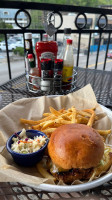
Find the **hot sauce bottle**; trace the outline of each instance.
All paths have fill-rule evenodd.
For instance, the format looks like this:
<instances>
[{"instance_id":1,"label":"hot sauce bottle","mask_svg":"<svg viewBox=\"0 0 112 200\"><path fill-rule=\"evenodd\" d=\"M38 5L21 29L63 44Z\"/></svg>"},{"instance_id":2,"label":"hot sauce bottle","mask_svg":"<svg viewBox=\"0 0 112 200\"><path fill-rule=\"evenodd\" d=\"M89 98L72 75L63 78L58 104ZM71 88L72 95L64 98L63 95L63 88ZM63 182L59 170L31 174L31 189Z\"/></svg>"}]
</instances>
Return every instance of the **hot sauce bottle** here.
<instances>
[{"instance_id":1,"label":"hot sauce bottle","mask_svg":"<svg viewBox=\"0 0 112 200\"><path fill-rule=\"evenodd\" d=\"M30 69L29 72L29 82L31 83L34 90L37 89L39 89L40 82L39 71L37 67L35 65L35 61L33 55L34 54L28 54L28 60Z\"/></svg>"},{"instance_id":2,"label":"hot sauce bottle","mask_svg":"<svg viewBox=\"0 0 112 200\"><path fill-rule=\"evenodd\" d=\"M29 72L29 67L28 54L32 54L34 59L34 63L35 61L35 55L33 51L32 38L32 33L25 33L25 61L26 75L27 76Z\"/></svg>"},{"instance_id":3,"label":"hot sauce bottle","mask_svg":"<svg viewBox=\"0 0 112 200\"><path fill-rule=\"evenodd\" d=\"M62 80L62 86L63 90L69 90L71 89L72 79L73 71L74 63L74 59L73 50L72 41L71 39L67 39L67 44L64 57L63 64Z\"/></svg>"}]
</instances>

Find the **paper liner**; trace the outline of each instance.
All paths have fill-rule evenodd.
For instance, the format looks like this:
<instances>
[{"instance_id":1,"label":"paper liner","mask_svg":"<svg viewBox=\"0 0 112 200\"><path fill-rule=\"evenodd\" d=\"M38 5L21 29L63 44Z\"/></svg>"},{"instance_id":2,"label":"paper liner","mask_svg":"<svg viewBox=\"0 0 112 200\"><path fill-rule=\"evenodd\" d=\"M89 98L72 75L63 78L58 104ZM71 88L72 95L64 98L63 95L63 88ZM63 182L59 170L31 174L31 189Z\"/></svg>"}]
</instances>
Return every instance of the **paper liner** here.
<instances>
[{"instance_id":1,"label":"paper liner","mask_svg":"<svg viewBox=\"0 0 112 200\"><path fill-rule=\"evenodd\" d=\"M30 168L26 168L16 165L9 153L7 151L5 146L7 140L10 136L16 132L20 131L23 127L23 126L20 122L20 118L23 118L35 120L41 119L44 112L49 112L49 106L51 106L58 110L62 108L68 109L72 106L75 106L77 110L78 109L87 109L91 108L96 107L96 113L99 115L100 119L95 124L94 128L99 129L110 129L111 127L111 121L107 115L108 114L104 113L102 109L98 103L97 103L95 95L92 89L90 84L83 88L73 93L64 96L52 97L45 97L45 96L37 98L24 98L14 102L3 108L0 112L0 182L20 182L25 184L38 185L42 183L49 183L54 184L52 180L49 180L41 177L36 168L37 167ZM108 141L111 145L112 141L112 137L110 135ZM112 167L111 167L108 173L112 173ZM81 183L81 182L77 180L74 184ZM62 182L58 183L62 185Z\"/></svg>"}]
</instances>

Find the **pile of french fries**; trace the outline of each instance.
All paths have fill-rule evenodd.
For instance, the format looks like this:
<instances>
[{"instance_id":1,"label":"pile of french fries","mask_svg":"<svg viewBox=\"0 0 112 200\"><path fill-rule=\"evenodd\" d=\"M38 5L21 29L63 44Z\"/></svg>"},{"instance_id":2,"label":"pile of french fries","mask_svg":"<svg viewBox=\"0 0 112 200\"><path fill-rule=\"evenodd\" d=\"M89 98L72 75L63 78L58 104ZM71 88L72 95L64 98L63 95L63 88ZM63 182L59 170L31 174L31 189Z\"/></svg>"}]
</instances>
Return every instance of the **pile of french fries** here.
<instances>
[{"instance_id":1,"label":"pile of french fries","mask_svg":"<svg viewBox=\"0 0 112 200\"><path fill-rule=\"evenodd\" d=\"M49 113L45 113L43 114L43 118L40 120L35 121L33 120L29 120L21 118L20 121L22 123L29 126L29 130L30 129L38 130L43 132L50 138L51 135L54 130L56 130L56 128L62 126L60 125L76 123L79 124L85 124L90 127L93 127L94 123L98 120L98 117L95 112L95 108L82 110L77 110L73 105L72 107L68 109L64 109L64 108L57 111L57 110L52 107L49 107L50 112ZM111 129L107 130L97 130L98 133L102 136L104 140L108 134L109 135L111 133Z\"/></svg>"}]
</instances>

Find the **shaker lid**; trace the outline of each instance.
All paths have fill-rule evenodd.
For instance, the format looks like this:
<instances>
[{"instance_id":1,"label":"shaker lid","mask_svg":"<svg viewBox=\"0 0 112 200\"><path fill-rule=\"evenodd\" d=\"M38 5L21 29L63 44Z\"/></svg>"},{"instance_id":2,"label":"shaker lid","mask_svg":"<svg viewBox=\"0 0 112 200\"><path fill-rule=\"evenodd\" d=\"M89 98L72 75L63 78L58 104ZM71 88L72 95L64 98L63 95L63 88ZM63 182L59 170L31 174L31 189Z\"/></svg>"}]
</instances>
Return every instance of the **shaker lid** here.
<instances>
[{"instance_id":1,"label":"shaker lid","mask_svg":"<svg viewBox=\"0 0 112 200\"><path fill-rule=\"evenodd\" d=\"M55 59L54 62L54 70L62 70L63 66L63 59Z\"/></svg>"},{"instance_id":2,"label":"shaker lid","mask_svg":"<svg viewBox=\"0 0 112 200\"><path fill-rule=\"evenodd\" d=\"M72 39L67 39L67 44L72 44Z\"/></svg>"},{"instance_id":3,"label":"shaker lid","mask_svg":"<svg viewBox=\"0 0 112 200\"><path fill-rule=\"evenodd\" d=\"M32 33L25 33L25 39L32 39Z\"/></svg>"},{"instance_id":4,"label":"shaker lid","mask_svg":"<svg viewBox=\"0 0 112 200\"><path fill-rule=\"evenodd\" d=\"M64 28L64 33L67 34L71 34L71 28Z\"/></svg>"},{"instance_id":5,"label":"shaker lid","mask_svg":"<svg viewBox=\"0 0 112 200\"><path fill-rule=\"evenodd\" d=\"M41 70L51 70L52 66L52 60L48 58L43 59L45 58L41 59L40 64L41 62Z\"/></svg>"}]
</instances>

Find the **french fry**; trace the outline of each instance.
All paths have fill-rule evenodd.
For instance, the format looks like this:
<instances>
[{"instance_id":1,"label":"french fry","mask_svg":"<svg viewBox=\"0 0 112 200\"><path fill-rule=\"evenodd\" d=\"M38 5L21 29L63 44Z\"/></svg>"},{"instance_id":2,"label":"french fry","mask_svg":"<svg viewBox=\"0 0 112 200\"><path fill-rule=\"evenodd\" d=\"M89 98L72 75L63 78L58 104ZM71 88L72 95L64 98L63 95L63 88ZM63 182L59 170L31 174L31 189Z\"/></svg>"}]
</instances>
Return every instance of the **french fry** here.
<instances>
[{"instance_id":1,"label":"french fry","mask_svg":"<svg viewBox=\"0 0 112 200\"><path fill-rule=\"evenodd\" d=\"M75 108L73 106L72 108L72 119L71 123L77 123L76 117L77 113Z\"/></svg>"},{"instance_id":2,"label":"french fry","mask_svg":"<svg viewBox=\"0 0 112 200\"><path fill-rule=\"evenodd\" d=\"M109 135L111 133L111 129L107 130L96 130L100 135L105 136Z\"/></svg>"},{"instance_id":3,"label":"french fry","mask_svg":"<svg viewBox=\"0 0 112 200\"><path fill-rule=\"evenodd\" d=\"M83 124L87 124L89 119L85 117L80 117L80 115L77 119L77 123Z\"/></svg>"},{"instance_id":4,"label":"french fry","mask_svg":"<svg viewBox=\"0 0 112 200\"><path fill-rule=\"evenodd\" d=\"M41 132L41 127L38 123L38 125L32 126L32 129L36 130L40 130Z\"/></svg>"},{"instance_id":5,"label":"french fry","mask_svg":"<svg viewBox=\"0 0 112 200\"><path fill-rule=\"evenodd\" d=\"M28 120L21 118L20 121L21 123L26 124L33 125L37 125L43 122L51 119L55 119L55 116L51 115L49 116L37 121L32 120Z\"/></svg>"},{"instance_id":6,"label":"french fry","mask_svg":"<svg viewBox=\"0 0 112 200\"><path fill-rule=\"evenodd\" d=\"M52 120L50 120L45 123L44 124L42 127L42 129L45 129L52 126L53 124L54 126L54 121Z\"/></svg>"},{"instance_id":7,"label":"french fry","mask_svg":"<svg viewBox=\"0 0 112 200\"><path fill-rule=\"evenodd\" d=\"M55 123L64 124L62 125L66 124L70 124L71 122L72 121L65 120L61 118L57 118L59 119L55 119L54 122Z\"/></svg>"},{"instance_id":8,"label":"french fry","mask_svg":"<svg viewBox=\"0 0 112 200\"><path fill-rule=\"evenodd\" d=\"M82 110L78 110L77 113L85 117L86 115L86 117L90 117L92 112L89 110L93 110L91 109L88 109L81 111ZM95 120L98 120L98 116L95 116Z\"/></svg>"},{"instance_id":9,"label":"french fry","mask_svg":"<svg viewBox=\"0 0 112 200\"><path fill-rule=\"evenodd\" d=\"M28 129L31 130L33 128L29 126Z\"/></svg>"},{"instance_id":10,"label":"french fry","mask_svg":"<svg viewBox=\"0 0 112 200\"><path fill-rule=\"evenodd\" d=\"M69 121L70 119L71 121L70 117L71 113L70 112L66 112L68 113L65 113L59 116L62 117L64 119Z\"/></svg>"},{"instance_id":11,"label":"french fry","mask_svg":"<svg viewBox=\"0 0 112 200\"><path fill-rule=\"evenodd\" d=\"M53 128L57 128L63 125L64 124L59 123L55 123L52 127Z\"/></svg>"},{"instance_id":12,"label":"french fry","mask_svg":"<svg viewBox=\"0 0 112 200\"><path fill-rule=\"evenodd\" d=\"M30 125L34 124L35 125L39 123L38 121L30 120L25 119L21 118L20 121L21 123Z\"/></svg>"},{"instance_id":13,"label":"french fry","mask_svg":"<svg viewBox=\"0 0 112 200\"><path fill-rule=\"evenodd\" d=\"M78 110L77 113L80 114L80 115L86 117L84 116L89 117L92 115L89 113L84 111Z\"/></svg>"},{"instance_id":14,"label":"french fry","mask_svg":"<svg viewBox=\"0 0 112 200\"><path fill-rule=\"evenodd\" d=\"M69 111L67 112L72 112L72 109L76 107L73 106L67 110Z\"/></svg>"},{"instance_id":15,"label":"french fry","mask_svg":"<svg viewBox=\"0 0 112 200\"><path fill-rule=\"evenodd\" d=\"M47 172L47 171L43 166L41 162L41 160L36 166L38 170L39 173L45 178L55 180L55 178Z\"/></svg>"},{"instance_id":16,"label":"french fry","mask_svg":"<svg viewBox=\"0 0 112 200\"><path fill-rule=\"evenodd\" d=\"M51 113L43 113L43 116L46 117L51 116Z\"/></svg>"},{"instance_id":17,"label":"french fry","mask_svg":"<svg viewBox=\"0 0 112 200\"><path fill-rule=\"evenodd\" d=\"M89 112L91 113L91 111L95 111L96 108L94 107L90 109L85 109L82 111Z\"/></svg>"},{"instance_id":18,"label":"french fry","mask_svg":"<svg viewBox=\"0 0 112 200\"><path fill-rule=\"evenodd\" d=\"M56 131L56 128L49 128L45 130L40 130L43 131L49 138L55 129Z\"/></svg>"},{"instance_id":19,"label":"french fry","mask_svg":"<svg viewBox=\"0 0 112 200\"><path fill-rule=\"evenodd\" d=\"M95 117L95 112L92 110L88 111L92 114L87 124L87 126L92 127Z\"/></svg>"},{"instance_id":20,"label":"french fry","mask_svg":"<svg viewBox=\"0 0 112 200\"><path fill-rule=\"evenodd\" d=\"M52 107L48 108L50 109L50 112L56 116L60 116L62 114L60 112L56 110Z\"/></svg>"}]
</instances>

